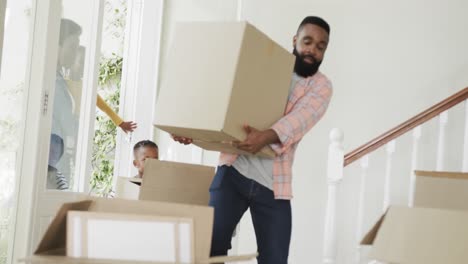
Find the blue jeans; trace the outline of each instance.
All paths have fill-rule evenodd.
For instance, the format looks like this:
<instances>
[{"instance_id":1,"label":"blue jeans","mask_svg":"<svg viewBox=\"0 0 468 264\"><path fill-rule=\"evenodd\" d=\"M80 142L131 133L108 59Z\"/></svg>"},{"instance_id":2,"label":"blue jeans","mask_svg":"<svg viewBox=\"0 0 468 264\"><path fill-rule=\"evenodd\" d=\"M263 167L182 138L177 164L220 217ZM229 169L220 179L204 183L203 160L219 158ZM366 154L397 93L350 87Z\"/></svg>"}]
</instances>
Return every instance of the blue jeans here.
<instances>
[{"instance_id":1,"label":"blue jeans","mask_svg":"<svg viewBox=\"0 0 468 264\"><path fill-rule=\"evenodd\" d=\"M64 151L64 143L63 139L59 136L55 134L51 134L49 155L48 164L48 165L54 168L55 168L57 164L60 160L63 155Z\"/></svg>"},{"instance_id":2,"label":"blue jeans","mask_svg":"<svg viewBox=\"0 0 468 264\"><path fill-rule=\"evenodd\" d=\"M257 258L259 264L287 264L291 233L291 208L289 200L275 200L273 191L251 179L247 178L238 172L235 168L228 166L219 166L217 172L210 187L210 206L214 207L214 222L211 253L211 256L227 255L227 251L231 248L231 241L232 235L244 212L249 208L251 215L256 237L259 256Z\"/></svg>"}]
</instances>

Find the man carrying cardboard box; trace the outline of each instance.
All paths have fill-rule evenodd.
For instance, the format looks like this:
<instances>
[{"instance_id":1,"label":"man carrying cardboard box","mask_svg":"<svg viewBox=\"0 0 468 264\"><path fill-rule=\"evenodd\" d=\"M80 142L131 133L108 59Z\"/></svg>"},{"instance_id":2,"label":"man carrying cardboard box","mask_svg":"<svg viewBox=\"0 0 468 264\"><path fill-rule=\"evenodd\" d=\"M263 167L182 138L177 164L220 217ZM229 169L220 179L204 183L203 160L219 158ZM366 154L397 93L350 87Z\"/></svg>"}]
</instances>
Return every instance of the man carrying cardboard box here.
<instances>
[{"instance_id":1,"label":"man carrying cardboard box","mask_svg":"<svg viewBox=\"0 0 468 264\"><path fill-rule=\"evenodd\" d=\"M328 44L330 29L328 23L319 17L309 16L302 21L293 39L294 53L296 60L285 115L269 129L262 131L256 130L247 124L243 126L248 136L241 142L232 142L237 148L254 154L269 144L275 152L277 156L273 159L251 156L222 153L217 172L210 187L210 203L215 209L211 256L226 255L231 246L231 238L234 230L245 211L249 208L251 213L256 235L259 255L258 264L286 264L288 258L291 233L291 209L290 200L292 196L292 167L295 151L301 139L320 119L325 113L332 94L332 86L327 77L318 71ZM184 144L192 144L192 139L173 135L174 140Z\"/></svg>"}]
</instances>

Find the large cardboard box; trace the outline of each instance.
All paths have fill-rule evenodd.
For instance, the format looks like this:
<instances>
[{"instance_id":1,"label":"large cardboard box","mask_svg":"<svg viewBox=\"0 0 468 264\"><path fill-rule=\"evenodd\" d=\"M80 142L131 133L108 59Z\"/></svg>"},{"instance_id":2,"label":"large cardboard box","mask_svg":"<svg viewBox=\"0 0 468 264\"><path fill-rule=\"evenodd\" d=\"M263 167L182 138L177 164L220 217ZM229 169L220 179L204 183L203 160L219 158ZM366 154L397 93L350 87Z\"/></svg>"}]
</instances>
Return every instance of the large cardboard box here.
<instances>
[{"instance_id":1,"label":"large cardboard box","mask_svg":"<svg viewBox=\"0 0 468 264\"><path fill-rule=\"evenodd\" d=\"M414 199L414 206L419 207L440 208L453 209L468 210L468 173L444 172L416 171L416 179Z\"/></svg>"},{"instance_id":2,"label":"large cardboard box","mask_svg":"<svg viewBox=\"0 0 468 264\"><path fill-rule=\"evenodd\" d=\"M247 154L230 145L231 141L244 140L246 135L242 125L247 124L257 129L263 130L269 128L282 117L285 111L295 59L291 52L284 49L255 27L246 22L181 22L176 25L175 32L165 71L162 76L162 84L156 105L155 126L169 133L195 139L194 144L208 150ZM257 155L274 157L274 153L268 146Z\"/></svg>"},{"instance_id":3,"label":"large cardboard box","mask_svg":"<svg viewBox=\"0 0 468 264\"><path fill-rule=\"evenodd\" d=\"M427 208L389 207L389 209L367 234L361 242L362 245L373 245L370 254L370 258L387 263L408 264L463 264L468 262L468 245L467 241L468 235L468 211Z\"/></svg>"},{"instance_id":4,"label":"large cardboard box","mask_svg":"<svg viewBox=\"0 0 468 264\"><path fill-rule=\"evenodd\" d=\"M208 205L209 199L209 187L214 176L216 168L208 166L175 162L152 159L145 160L145 171L142 179L128 178L119 177L116 186L116 198L133 199L157 201L162 201L202 205Z\"/></svg>"},{"instance_id":5,"label":"large cardboard box","mask_svg":"<svg viewBox=\"0 0 468 264\"><path fill-rule=\"evenodd\" d=\"M119 214L119 219L125 219L126 214L128 219L134 219L135 215L146 216L160 216L184 219L191 219L193 222L194 244L194 254L195 264L248 260L256 256L256 254L241 256L222 257L210 258L209 255L211 244L211 238L214 212L212 207L204 206L200 206L185 204L145 201L138 201L115 199L89 198L91 199L70 203L65 203L60 209L48 228L33 256L22 261L29 263L141 263L175 263L173 262L152 262L137 260L133 261L125 260L115 260L76 258L66 256L67 242L67 217L68 213L73 211L91 212L98 215ZM114 244L109 244L109 248L116 250L129 250Z\"/></svg>"}]
</instances>

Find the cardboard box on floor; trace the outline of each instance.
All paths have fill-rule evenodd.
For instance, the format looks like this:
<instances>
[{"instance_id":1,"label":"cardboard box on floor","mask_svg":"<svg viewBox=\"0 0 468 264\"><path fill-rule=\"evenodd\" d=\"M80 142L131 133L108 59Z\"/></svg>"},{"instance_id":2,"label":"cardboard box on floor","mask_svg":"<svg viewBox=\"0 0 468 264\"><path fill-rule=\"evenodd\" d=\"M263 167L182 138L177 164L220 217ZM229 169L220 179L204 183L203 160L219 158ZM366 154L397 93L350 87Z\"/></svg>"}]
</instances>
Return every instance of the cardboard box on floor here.
<instances>
[{"instance_id":1,"label":"cardboard box on floor","mask_svg":"<svg viewBox=\"0 0 468 264\"><path fill-rule=\"evenodd\" d=\"M225 261L239 261L248 260L254 258L255 254L243 256L220 257L214 258L209 258L213 220L213 208L206 206L201 206L186 204L169 203L165 202L141 201L114 199L90 198L89 200L85 200L72 203L65 203L60 209L48 228L33 256L22 261L30 263L132 263L158 263L156 262L102 260L66 257L67 239L66 219L68 211L83 211L99 213L114 213L124 215L129 215L129 219L136 215L161 216L166 216L178 218L189 218L193 219L194 236L195 246L195 264L224 262Z\"/></svg>"},{"instance_id":2,"label":"cardboard box on floor","mask_svg":"<svg viewBox=\"0 0 468 264\"><path fill-rule=\"evenodd\" d=\"M148 158L145 162L145 169L143 179L127 178L121 177L117 180L116 189L116 198L172 202L193 204L200 205L208 205L209 199L209 187L216 171L214 167L192 164L157 160ZM141 183L141 187L136 184Z\"/></svg>"},{"instance_id":3,"label":"cardboard box on floor","mask_svg":"<svg viewBox=\"0 0 468 264\"><path fill-rule=\"evenodd\" d=\"M157 100L155 126L169 133L195 139L194 143L203 149L242 154L248 154L232 146L230 142L236 140L244 140L246 135L242 125L247 124L259 130L268 129L283 116L286 107L295 58L290 51L283 48L253 26L246 22L182 22L176 24L174 39L172 43L165 72L162 77L162 86ZM266 147L258 155L266 157L275 157L273 149Z\"/></svg>"},{"instance_id":4,"label":"cardboard box on floor","mask_svg":"<svg viewBox=\"0 0 468 264\"><path fill-rule=\"evenodd\" d=\"M373 245L371 252L372 257L378 260L393 263L404 264L408 263L415 264L423 263L427 264L444 263L449 264L466 263L468 259L468 228L466 224L468 220L468 174L463 173L416 171L416 178L413 208L397 207L391 207L366 236L361 243L365 245Z\"/></svg>"},{"instance_id":5,"label":"cardboard box on floor","mask_svg":"<svg viewBox=\"0 0 468 264\"><path fill-rule=\"evenodd\" d=\"M373 245L369 258L388 263L405 264L458 264L467 263L468 257L468 211L428 208L390 207L386 214L380 219L364 238L361 243L363 245Z\"/></svg>"}]
</instances>

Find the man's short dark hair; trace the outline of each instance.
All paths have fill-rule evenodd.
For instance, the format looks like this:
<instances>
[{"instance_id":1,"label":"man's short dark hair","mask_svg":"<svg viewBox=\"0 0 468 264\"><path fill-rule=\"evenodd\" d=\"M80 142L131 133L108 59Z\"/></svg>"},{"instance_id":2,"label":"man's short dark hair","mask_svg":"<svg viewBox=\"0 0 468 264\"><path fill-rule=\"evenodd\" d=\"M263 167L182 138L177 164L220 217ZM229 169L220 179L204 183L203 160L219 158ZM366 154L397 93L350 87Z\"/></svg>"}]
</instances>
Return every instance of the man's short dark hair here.
<instances>
[{"instance_id":1,"label":"man's short dark hair","mask_svg":"<svg viewBox=\"0 0 468 264\"><path fill-rule=\"evenodd\" d=\"M139 149L143 147L149 147L153 148L158 149L158 148L157 144L150 140L143 140L141 141L140 141L135 144L133 149L134 153Z\"/></svg>"},{"instance_id":2,"label":"man's short dark hair","mask_svg":"<svg viewBox=\"0 0 468 264\"><path fill-rule=\"evenodd\" d=\"M318 26L322 28L329 34L330 34L330 27L328 23L323 19L319 17L315 16L308 16L303 19L298 28L297 32L298 34L306 24L310 24Z\"/></svg>"}]
</instances>

